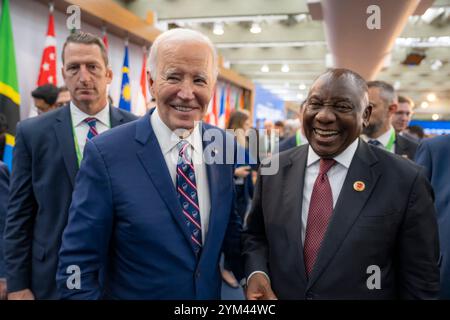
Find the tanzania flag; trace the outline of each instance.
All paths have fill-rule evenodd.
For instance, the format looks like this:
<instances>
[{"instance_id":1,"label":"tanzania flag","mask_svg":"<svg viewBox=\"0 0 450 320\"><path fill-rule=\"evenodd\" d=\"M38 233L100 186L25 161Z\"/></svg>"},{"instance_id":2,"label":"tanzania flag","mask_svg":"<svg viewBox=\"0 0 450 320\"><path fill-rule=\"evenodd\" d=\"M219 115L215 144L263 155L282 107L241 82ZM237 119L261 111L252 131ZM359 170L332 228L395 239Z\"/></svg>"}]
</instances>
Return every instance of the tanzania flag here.
<instances>
[{"instance_id":1,"label":"tanzania flag","mask_svg":"<svg viewBox=\"0 0 450 320\"><path fill-rule=\"evenodd\" d=\"M126 45L125 48L125 53L122 71L122 78L121 93L120 97L119 108L123 109L130 112L131 110L131 90L129 78L129 70L128 49L128 45Z\"/></svg>"},{"instance_id":2,"label":"tanzania flag","mask_svg":"<svg viewBox=\"0 0 450 320\"><path fill-rule=\"evenodd\" d=\"M6 117L8 127L6 135L6 143L4 151L3 160L8 166L11 171L12 167L12 151L15 144L15 133L16 125L20 118L19 106L20 104L20 96L18 88L18 84L16 68L14 44L9 8L9 0L3 0L0 22L0 113Z\"/></svg>"}]
</instances>

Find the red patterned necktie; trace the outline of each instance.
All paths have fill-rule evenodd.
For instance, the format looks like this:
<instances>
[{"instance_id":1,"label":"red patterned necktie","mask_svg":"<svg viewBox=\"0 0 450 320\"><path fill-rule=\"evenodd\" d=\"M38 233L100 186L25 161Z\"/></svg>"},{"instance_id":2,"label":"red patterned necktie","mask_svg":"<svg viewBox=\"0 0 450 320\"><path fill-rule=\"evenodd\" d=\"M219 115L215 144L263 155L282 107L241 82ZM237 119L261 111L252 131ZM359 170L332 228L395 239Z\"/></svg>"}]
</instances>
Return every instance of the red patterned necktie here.
<instances>
[{"instance_id":1,"label":"red patterned necktie","mask_svg":"<svg viewBox=\"0 0 450 320\"><path fill-rule=\"evenodd\" d=\"M186 225L190 231L192 244L197 255L199 254L202 246L202 240L201 223L198 200L197 188L194 169L189 151L190 145L186 140L182 140L178 143L179 153L176 176L178 198L181 204L183 216L184 216Z\"/></svg>"},{"instance_id":2,"label":"red patterned necktie","mask_svg":"<svg viewBox=\"0 0 450 320\"><path fill-rule=\"evenodd\" d=\"M328 178L327 173L332 166L337 162L332 159L320 159L320 170L315 182L311 196L307 222L305 239L304 244L304 258L306 271L308 278L312 271L326 231L328 226L329 220L333 211L333 200L331 187Z\"/></svg>"},{"instance_id":3,"label":"red patterned necktie","mask_svg":"<svg viewBox=\"0 0 450 320\"><path fill-rule=\"evenodd\" d=\"M89 117L84 119L84 122L88 124L89 128L88 134L87 135L87 139L89 140L98 135L97 128L96 130L96 125L97 119L93 117Z\"/></svg>"}]
</instances>

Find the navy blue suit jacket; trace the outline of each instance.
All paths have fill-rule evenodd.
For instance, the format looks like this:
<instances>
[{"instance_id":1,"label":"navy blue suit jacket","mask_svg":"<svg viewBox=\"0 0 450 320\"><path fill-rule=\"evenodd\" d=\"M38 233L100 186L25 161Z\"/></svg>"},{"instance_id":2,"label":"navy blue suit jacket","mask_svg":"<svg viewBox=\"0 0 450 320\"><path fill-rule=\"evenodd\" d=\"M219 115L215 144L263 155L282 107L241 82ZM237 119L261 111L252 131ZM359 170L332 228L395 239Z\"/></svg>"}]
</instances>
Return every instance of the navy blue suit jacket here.
<instances>
[{"instance_id":1,"label":"navy blue suit jacket","mask_svg":"<svg viewBox=\"0 0 450 320\"><path fill-rule=\"evenodd\" d=\"M449 166L450 160L450 135L446 136L440 136L430 139L423 140L417 151L415 160L419 164L425 167L427 176L430 181L435 193L435 202L437 213L439 231L441 255L440 260L441 284L440 299L450 299L450 200L450 170Z\"/></svg>"},{"instance_id":2,"label":"navy blue suit jacket","mask_svg":"<svg viewBox=\"0 0 450 320\"><path fill-rule=\"evenodd\" d=\"M0 160L0 278L4 278L5 274L4 260L3 253L3 235L7 208L9 188L9 172L7 166Z\"/></svg>"},{"instance_id":3,"label":"navy blue suit jacket","mask_svg":"<svg viewBox=\"0 0 450 320\"><path fill-rule=\"evenodd\" d=\"M63 298L80 299L220 299L221 278L219 271L219 259L222 249L233 256L240 255L240 221L234 209L233 174L234 164L206 164L211 204L209 227L201 254L198 260L191 244L190 234L185 222L174 185L148 115L139 120L112 130L88 142L74 191L68 224L63 234L57 277L58 288ZM77 265L81 272L81 289L68 289L66 283L70 274L66 269L71 265ZM203 147L217 158L225 157L226 150L215 143L213 147L205 141ZM98 274L106 267L105 282L101 283ZM225 132L216 128L220 140L226 136ZM232 137L228 148L236 148ZM203 124L203 131L214 127Z\"/></svg>"},{"instance_id":4,"label":"navy blue suit jacket","mask_svg":"<svg viewBox=\"0 0 450 320\"><path fill-rule=\"evenodd\" d=\"M68 212L71 201L74 182L78 169L73 133L71 116L69 105L53 111L21 122L17 125L9 205L6 221L4 244L6 273L9 293L29 288L37 299L58 299L55 280L58 254L62 232L66 224ZM134 115L113 107L110 114L111 126L116 126L135 119Z\"/></svg>"}]
</instances>

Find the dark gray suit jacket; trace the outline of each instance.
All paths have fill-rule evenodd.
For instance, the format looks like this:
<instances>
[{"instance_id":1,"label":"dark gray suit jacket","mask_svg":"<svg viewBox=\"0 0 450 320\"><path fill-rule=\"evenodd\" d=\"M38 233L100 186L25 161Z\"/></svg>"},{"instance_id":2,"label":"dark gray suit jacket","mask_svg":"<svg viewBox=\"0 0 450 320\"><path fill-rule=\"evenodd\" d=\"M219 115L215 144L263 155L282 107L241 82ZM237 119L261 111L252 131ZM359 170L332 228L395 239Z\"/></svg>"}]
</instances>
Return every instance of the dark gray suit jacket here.
<instances>
[{"instance_id":1,"label":"dark gray suit jacket","mask_svg":"<svg viewBox=\"0 0 450 320\"><path fill-rule=\"evenodd\" d=\"M68 105L40 116L22 121L17 126L10 194L4 240L5 265L9 292L19 291L28 288L32 291L37 299L58 299L55 282L58 254L63 230L67 222L68 210L71 202L74 183L78 168L75 148L70 110ZM110 112L111 126L114 127L133 120L137 117L125 111L112 107Z\"/></svg>"},{"instance_id":2,"label":"dark gray suit jacket","mask_svg":"<svg viewBox=\"0 0 450 320\"><path fill-rule=\"evenodd\" d=\"M7 166L0 160L0 278L5 278L5 272L3 252L3 236L5 221L6 214L8 201L9 185L9 172Z\"/></svg>"},{"instance_id":3,"label":"dark gray suit jacket","mask_svg":"<svg viewBox=\"0 0 450 320\"><path fill-rule=\"evenodd\" d=\"M395 154L405 157L411 160L414 160L416 151L418 147L418 143L406 137L397 134L396 136L395 145Z\"/></svg>"},{"instance_id":4,"label":"dark gray suit jacket","mask_svg":"<svg viewBox=\"0 0 450 320\"><path fill-rule=\"evenodd\" d=\"M404 160L380 148L371 146L360 140L335 207L313 271L308 282L305 274L301 228L302 197L308 145L300 146L279 154L280 167L277 175L259 177L251 212L248 218L248 228L243 235L244 255L247 275L256 270L264 271L269 275L274 293L281 299L391 299L402 298L407 299L436 298L439 290L439 271L438 266L439 248L437 227L431 187L420 168L411 161ZM366 273L373 264L381 269L380 279L381 289L369 289L366 282L373 273ZM363 181L366 188L358 193L353 186L355 181Z\"/></svg>"}]
</instances>

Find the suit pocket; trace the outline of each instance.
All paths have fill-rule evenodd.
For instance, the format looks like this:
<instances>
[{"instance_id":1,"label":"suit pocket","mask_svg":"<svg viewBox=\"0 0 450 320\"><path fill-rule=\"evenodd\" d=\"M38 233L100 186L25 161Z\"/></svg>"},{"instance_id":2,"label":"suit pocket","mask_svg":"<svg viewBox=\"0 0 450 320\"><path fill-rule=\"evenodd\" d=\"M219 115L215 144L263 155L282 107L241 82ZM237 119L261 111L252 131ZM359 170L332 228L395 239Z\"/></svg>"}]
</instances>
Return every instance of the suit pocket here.
<instances>
[{"instance_id":1,"label":"suit pocket","mask_svg":"<svg viewBox=\"0 0 450 320\"><path fill-rule=\"evenodd\" d=\"M45 248L39 244L35 242L33 244L32 250L32 254L34 258L41 261L45 259Z\"/></svg>"},{"instance_id":2,"label":"suit pocket","mask_svg":"<svg viewBox=\"0 0 450 320\"><path fill-rule=\"evenodd\" d=\"M386 227L388 228L394 224L396 220L395 217L395 213L391 213L391 214L380 215L374 216L376 215L370 216L362 215L358 218L357 222L357 226L362 227Z\"/></svg>"}]
</instances>

